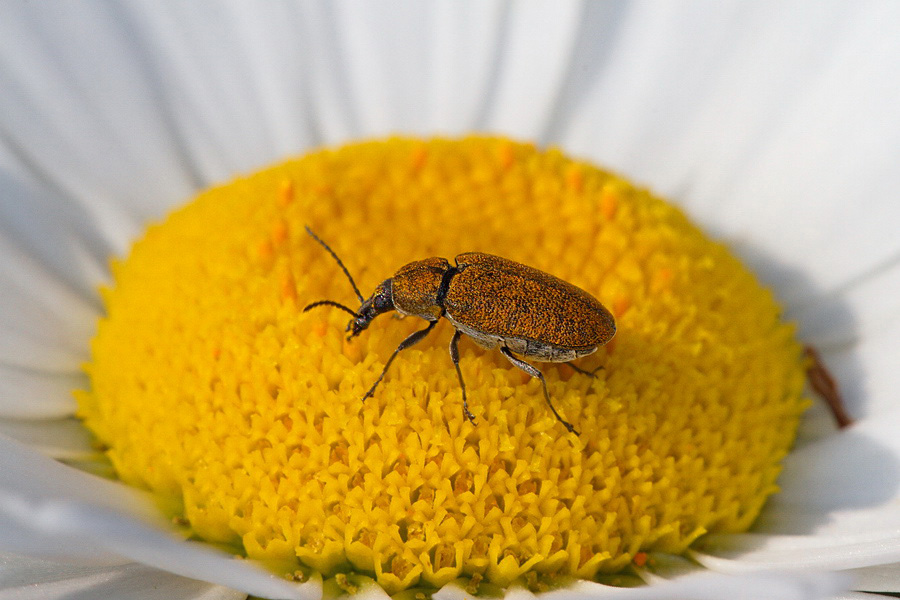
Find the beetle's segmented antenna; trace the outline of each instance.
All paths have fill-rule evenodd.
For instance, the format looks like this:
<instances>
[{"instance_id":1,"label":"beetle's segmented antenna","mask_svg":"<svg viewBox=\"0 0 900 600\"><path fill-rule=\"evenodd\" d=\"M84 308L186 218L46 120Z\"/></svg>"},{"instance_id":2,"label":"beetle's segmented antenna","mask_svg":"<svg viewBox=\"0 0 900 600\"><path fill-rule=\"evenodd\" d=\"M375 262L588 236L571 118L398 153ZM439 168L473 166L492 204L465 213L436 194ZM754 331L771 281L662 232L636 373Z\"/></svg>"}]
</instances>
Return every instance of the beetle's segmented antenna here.
<instances>
[{"instance_id":1,"label":"beetle's segmented antenna","mask_svg":"<svg viewBox=\"0 0 900 600\"><path fill-rule=\"evenodd\" d=\"M338 264L350 282L356 295L361 303L363 303L364 299L348 270L340 259L333 250L312 231L308 224L305 228L307 233L324 248L325 248ZM317 302L306 307L304 311L317 305L328 303L330 301L324 301L322 302ZM347 310L345 307L336 303L331 303L331 305ZM348 311L355 315L356 311Z\"/></svg>"},{"instance_id":2,"label":"beetle's segmented antenna","mask_svg":"<svg viewBox=\"0 0 900 600\"><path fill-rule=\"evenodd\" d=\"M331 306L342 310L350 314L355 317L357 316L357 313L348 307L337 302L329 300L320 300L307 305L302 312L306 312L313 308L320 306Z\"/></svg>"}]
</instances>

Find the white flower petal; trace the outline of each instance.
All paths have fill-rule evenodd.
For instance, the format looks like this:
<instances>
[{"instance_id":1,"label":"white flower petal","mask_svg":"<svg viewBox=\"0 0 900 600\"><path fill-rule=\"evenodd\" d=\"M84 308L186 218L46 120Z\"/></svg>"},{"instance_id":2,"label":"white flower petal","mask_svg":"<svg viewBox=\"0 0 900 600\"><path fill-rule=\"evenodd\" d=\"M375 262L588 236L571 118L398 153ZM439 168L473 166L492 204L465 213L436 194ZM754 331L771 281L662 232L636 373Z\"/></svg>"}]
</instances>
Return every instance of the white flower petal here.
<instances>
[{"instance_id":1,"label":"white flower petal","mask_svg":"<svg viewBox=\"0 0 900 600\"><path fill-rule=\"evenodd\" d=\"M310 31L318 28L318 23L308 23L303 16L305 6L292 3L250 3L232 0L228 2L210 2L201 10L192 2L191 16L204 30L210 9L220 13L229 23L219 25L233 30L233 39L222 38L202 41L207 52L216 42L237 51L237 55L229 58L238 59L237 69L237 80L229 84L247 93L246 107L236 107L237 111L252 110L260 131L255 134L260 140L258 148L251 148L247 156L241 158L241 170L249 165L265 164L321 144L321 133L317 117L319 108L311 103L309 77L310 63L316 59L317 52L308 40ZM145 8L157 11L158 3L147 2Z\"/></svg>"},{"instance_id":2,"label":"white flower petal","mask_svg":"<svg viewBox=\"0 0 900 600\"><path fill-rule=\"evenodd\" d=\"M313 8L306 12L332 38L321 40L322 59L315 58L312 89L325 124L338 121L341 133L367 137L398 132L490 130L505 130L521 137L537 138L552 115L557 98L557 86L568 73L572 41L580 23L580 4L546 2L519 4L514 11L499 2L445 3L436 5L396 4L388 11L383 6L344 2L329 6L334 12ZM349 109L341 91L359 101ZM343 68L347 80L334 73L334 66Z\"/></svg>"},{"instance_id":3,"label":"white flower petal","mask_svg":"<svg viewBox=\"0 0 900 600\"><path fill-rule=\"evenodd\" d=\"M60 538L64 540L93 540L99 547L143 564L185 577L207 581L240 590L246 593L269 598L294 598L300 600L319 600L322 590L320 582L312 581L301 584L292 584L245 561L238 560L216 551L206 545L180 541L156 528L144 525L126 518L120 513L102 510L97 507L74 502L46 502L30 506L14 506L0 495L0 511L11 513L24 526L33 527L33 535L45 535L48 540Z\"/></svg>"},{"instance_id":4,"label":"white flower petal","mask_svg":"<svg viewBox=\"0 0 900 600\"><path fill-rule=\"evenodd\" d=\"M101 508L113 511L127 512L153 522L161 523L162 519L148 494L120 483L106 480L85 474L28 449L24 446L0 434L0 489L11 499L34 505L41 502L62 500L96 505ZM6 537L0 529L0 539Z\"/></svg>"},{"instance_id":5,"label":"white flower petal","mask_svg":"<svg viewBox=\"0 0 900 600\"><path fill-rule=\"evenodd\" d=\"M845 592L838 595L830 596L828 600L884 600L885 596L877 594L861 592Z\"/></svg>"},{"instance_id":6,"label":"white flower petal","mask_svg":"<svg viewBox=\"0 0 900 600\"><path fill-rule=\"evenodd\" d=\"M786 511L790 509L832 511L854 509L869 509L889 505L900 498L900 437L896 434L900 426L900 408L861 421L846 430L794 451L786 457L779 483L781 491L772 498L767 509ZM784 531L788 523L780 523L778 531ZM761 525L762 530L774 530Z\"/></svg>"},{"instance_id":7,"label":"white flower petal","mask_svg":"<svg viewBox=\"0 0 900 600\"><path fill-rule=\"evenodd\" d=\"M341 2L330 7L336 11L333 17L338 47L346 61L343 65L351 98L358 100L353 104L355 117L359 119L357 135L383 135L398 131L413 131L427 129L428 106L426 93L431 71L432 29L437 24L428 20L430 5L415 3L392 3L390 10L381 4ZM321 18L332 16L320 13Z\"/></svg>"},{"instance_id":8,"label":"white flower petal","mask_svg":"<svg viewBox=\"0 0 900 600\"><path fill-rule=\"evenodd\" d=\"M85 558L95 562L113 563L118 556L186 577L207 581L264 597L316 600L321 596L321 581L314 581L296 585L263 571L247 561L238 561L205 545L184 542L163 531L161 518L149 498L138 491L76 471L25 449L12 441L0 436L0 547L18 553Z\"/></svg>"},{"instance_id":9,"label":"white flower petal","mask_svg":"<svg viewBox=\"0 0 900 600\"><path fill-rule=\"evenodd\" d=\"M629 588L612 587L590 582L580 582L567 589L546 593L540 597L549 600L581 600L611 598L642 600L721 600L725 598L732 600L757 600L761 598L768 600L809 600L829 597L849 587L849 579L843 575L825 572L791 573L773 572L736 575L704 572L693 575L688 575L645 587Z\"/></svg>"},{"instance_id":10,"label":"white flower petal","mask_svg":"<svg viewBox=\"0 0 900 600\"><path fill-rule=\"evenodd\" d=\"M762 3L715 5L699 2L658 6L652 3L628 5L609 66L569 120L565 148L587 155L649 183L662 194L685 201L692 214L728 240L751 241L771 258L794 270L802 265L805 276L823 294L900 252L893 225L900 219L900 204L886 201L900 185L900 173L894 166L900 141L900 87L888 73L900 73L900 7L895 3L822 2L791 11ZM804 301L806 290L786 282L778 287L781 298L789 304Z\"/></svg>"},{"instance_id":11,"label":"white flower petal","mask_svg":"<svg viewBox=\"0 0 900 600\"><path fill-rule=\"evenodd\" d=\"M775 572L734 575L712 573L695 567L690 570L678 570L675 578L654 577L650 585L639 587L617 587L584 581L580 581L560 590L543 593L538 597L545 600L613 599L622 598L628 600L719 600L726 598L733 600L764 598L768 600L807 600L829 598L847 588L850 580L845 575L833 573L791 573ZM451 582L432 595L435 600L465 600L472 596L456 582ZM506 591L505 600L527 600L537 597L527 590L515 586Z\"/></svg>"},{"instance_id":12,"label":"white flower petal","mask_svg":"<svg viewBox=\"0 0 900 600\"><path fill-rule=\"evenodd\" d=\"M506 592L503 600L536 600L537 596L528 590L513 584Z\"/></svg>"},{"instance_id":13,"label":"white flower petal","mask_svg":"<svg viewBox=\"0 0 900 600\"><path fill-rule=\"evenodd\" d=\"M121 513L80 502L64 501L20 502L10 494L0 491L0 528L26 536L33 552L50 552L51 556L58 554L69 557L76 555L78 545L87 556L121 556L167 573L214 583L266 598L290 598L300 600L318 600L321 596L321 581L315 580L300 584L292 584L245 561L234 559L205 545L181 541L165 533L159 528L142 524Z\"/></svg>"},{"instance_id":14,"label":"white flower petal","mask_svg":"<svg viewBox=\"0 0 900 600\"><path fill-rule=\"evenodd\" d=\"M68 565L31 557L0 554L0 600L92 600L98 598L113 598L120 600L243 600L247 594L233 589L217 586L191 579L180 577L142 565L132 563L118 566L92 568Z\"/></svg>"},{"instance_id":15,"label":"white flower petal","mask_svg":"<svg viewBox=\"0 0 900 600\"><path fill-rule=\"evenodd\" d=\"M494 75L499 66L498 55L501 52L507 5L493 1L458 2L457 1L434 3L430 18L434 55L425 81L430 125L436 132L454 134L483 129L489 107L490 90L496 83Z\"/></svg>"},{"instance_id":16,"label":"white flower petal","mask_svg":"<svg viewBox=\"0 0 900 600\"><path fill-rule=\"evenodd\" d=\"M56 6L51 12L25 3L1 3L0 12L0 113L4 114L0 145L15 162L15 172L28 176L32 182L42 182L62 196L80 200L107 231L114 232L123 224L132 238L142 220L160 215L160 208L186 195L201 182L194 174L179 131L169 115L175 94L165 83L167 75L141 44L142 31L125 5L78 2Z\"/></svg>"},{"instance_id":17,"label":"white flower petal","mask_svg":"<svg viewBox=\"0 0 900 600\"><path fill-rule=\"evenodd\" d=\"M645 567L636 569L639 576L649 584L657 583L690 575L695 575L706 570L702 566L682 556L655 552L649 554Z\"/></svg>"},{"instance_id":18,"label":"white flower petal","mask_svg":"<svg viewBox=\"0 0 900 600\"><path fill-rule=\"evenodd\" d=\"M370 583L365 585L352 596L352 600L390 600L390 596L385 591L382 587L374 583Z\"/></svg>"},{"instance_id":19,"label":"white flower petal","mask_svg":"<svg viewBox=\"0 0 900 600\"><path fill-rule=\"evenodd\" d=\"M797 570L814 569L847 569L885 563L900 562L900 531L895 527L879 536L872 531L857 535L808 536L770 535L755 534L715 535L703 540L696 551L691 551L691 556L710 569L724 573L740 573L789 567ZM706 548L711 549L715 554L704 552Z\"/></svg>"},{"instance_id":20,"label":"white flower petal","mask_svg":"<svg viewBox=\"0 0 900 600\"><path fill-rule=\"evenodd\" d=\"M85 387L84 376L77 373L51 373L7 366L0 364L0 417L14 419L41 419L65 417L74 413L76 405L71 390Z\"/></svg>"},{"instance_id":21,"label":"white flower petal","mask_svg":"<svg viewBox=\"0 0 900 600\"><path fill-rule=\"evenodd\" d=\"M572 51L580 32L589 31L588 25L582 21L582 4L571 2L561 3L549 1L522 3L508 14L496 54L493 58L498 70L493 75L486 99L488 103L486 121L474 124L478 129L497 130L528 139L539 139L551 124L559 97L559 90L572 70L577 72L579 65L573 62Z\"/></svg>"},{"instance_id":22,"label":"white flower petal","mask_svg":"<svg viewBox=\"0 0 900 600\"><path fill-rule=\"evenodd\" d=\"M304 64L289 56L299 54L293 45L303 38L303 25L295 9L287 5L252 6L257 15L250 17L251 8L243 3L197 2L161 6L155 2L137 2L124 9L123 16L138 36L139 46L150 66L166 109L167 126L176 133L184 155L190 158L195 179L206 184L232 177L235 173L276 160L280 155L278 139L292 153L315 143L313 112L304 102ZM265 112L274 105L281 106L280 116L289 116L290 123L280 123L276 115ZM254 56L259 57L266 66L258 68ZM297 135L293 142L286 136Z\"/></svg>"},{"instance_id":23,"label":"white flower petal","mask_svg":"<svg viewBox=\"0 0 900 600\"><path fill-rule=\"evenodd\" d=\"M100 217L89 205L81 204L59 193L44 179L28 182L29 174L16 165L16 159L3 152L2 139L0 135L0 254L3 277L17 283L30 283L30 279L21 277L22 270L27 274L35 272L40 278L55 278L54 288L45 290L38 287L36 291L61 291L65 300L73 300L77 309L83 304L98 305L96 285L106 279L107 265L110 254L125 247L126 240L119 231L108 237L102 233ZM110 239L119 239L121 245L117 247L110 244Z\"/></svg>"},{"instance_id":24,"label":"white flower petal","mask_svg":"<svg viewBox=\"0 0 900 600\"><path fill-rule=\"evenodd\" d=\"M0 331L5 332L0 338L0 364L23 367L42 371L75 372L86 356L87 341L96 327L97 308L70 289L54 274L44 269L5 240L0 232L0 250L5 251L0 260L0 276L5 283L0 288Z\"/></svg>"},{"instance_id":25,"label":"white flower petal","mask_svg":"<svg viewBox=\"0 0 900 600\"><path fill-rule=\"evenodd\" d=\"M60 460L80 460L87 459L97 454L96 449L92 448L91 436L81 421L74 418L31 421L0 419L0 434L11 438L46 456Z\"/></svg>"},{"instance_id":26,"label":"white flower petal","mask_svg":"<svg viewBox=\"0 0 900 600\"><path fill-rule=\"evenodd\" d=\"M900 410L858 423L844 432L805 446L787 457L781 478L782 492L772 497L751 534L710 535L701 540L696 555L702 564L719 571L738 572L782 567L830 569L846 569L898 562L900 558L900 443L896 434L900 421Z\"/></svg>"},{"instance_id":27,"label":"white flower petal","mask_svg":"<svg viewBox=\"0 0 900 600\"><path fill-rule=\"evenodd\" d=\"M835 378L840 384L851 414L859 418L891 411L897 406L897 391L900 387L900 369L895 368L900 360L900 346L896 343L900 333L900 305L897 301L897 292L900 288L900 264L877 274L865 274L849 284L848 290L788 312L788 317L800 321L802 338L819 347Z\"/></svg>"},{"instance_id":28,"label":"white flower petal","mask_svg":"<svg viewBox=\"0 0 900 600\"><path fill-rule=\"evenodd\" d=\"M853 578L856 588L861 590L882 591L895 591L900 590L900 563L895 563L849 570L846 573Z\"/></svg>"}]
</instances>

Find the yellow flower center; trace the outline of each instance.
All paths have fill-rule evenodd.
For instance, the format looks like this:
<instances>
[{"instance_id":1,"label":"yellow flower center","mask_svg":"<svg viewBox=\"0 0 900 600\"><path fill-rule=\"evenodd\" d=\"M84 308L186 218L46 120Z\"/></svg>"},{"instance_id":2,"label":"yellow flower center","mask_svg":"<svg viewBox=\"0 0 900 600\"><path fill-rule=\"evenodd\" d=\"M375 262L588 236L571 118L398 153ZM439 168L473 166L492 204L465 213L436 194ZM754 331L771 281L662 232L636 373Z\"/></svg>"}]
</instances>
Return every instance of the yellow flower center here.
<instances>
[{"instance_id":1,"label":"yellow flower center","mask_svg":"<svg viewBox=\"0 0 900 600\"><path fill-rule=\"evenodd\" d=\"M159 494L196 535L290 573L307 567L329 575L364 572L392 593L417 584L439 586L464 575L504 586L523 576L592 578L644 559L647 551L682 552L703 533L747 530L770 494L806 403L802 353L771 294L722 246L705 237L679 210L622 179L559 153L501 139L470 138L461 140L394 139L319 151L206 192L147 231L126 260L113 264L114 287L103 291L107 311L92 346L89 391L78 392L81 416L105 446L121 479ZM614 341L578 363L584 369L602 368L591 378L559 363L534 363L545 375L555 407L581 434L569 434L547 407L540 382L514 367L498 352L480 349L465 336L460 343L461 367L476 425L463 419L461 388L447 350L453 327L444 319L425 341L400 353L372 398L360 402L395 347L425 321L382 316L353 341L346 341L347 314L327 307L304 313L304 305L325 298L356 306L352 288L331 257L303 230L306 223L331 245L367 294L409 261L478 250L538 268L587 290L614 312L619 329Z\"/></svg>"}]
</instances>

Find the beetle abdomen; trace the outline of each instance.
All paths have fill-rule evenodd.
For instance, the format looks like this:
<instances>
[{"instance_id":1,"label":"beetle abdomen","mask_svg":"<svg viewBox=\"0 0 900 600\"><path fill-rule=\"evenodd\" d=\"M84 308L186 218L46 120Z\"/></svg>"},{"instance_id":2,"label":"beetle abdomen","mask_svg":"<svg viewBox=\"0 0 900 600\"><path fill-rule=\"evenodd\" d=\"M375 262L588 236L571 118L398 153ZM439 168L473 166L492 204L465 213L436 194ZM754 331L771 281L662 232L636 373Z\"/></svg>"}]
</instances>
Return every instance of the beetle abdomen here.
<instances>
[{"instance_id":1,"label":"beetle abdomen","mask_svg":"<svg viewBox=\"0 0 900 600\"><path fill-rule=\"evenodd\" d=\"M455 328L472 339L480 346L487 349L493 349L499 346L505 346L515 353L534 360L545 362L568 362L595 352L598 346L575 349L519 337L505 337L497 335L487 334L456 321L449 313L445 315Z\"/></svg>"},{"instance_id":2,"label":"beetle abdomen","mask_svg":"<svg viewBox=\"0 0 900 600\"><path fill-rule=\"evenodd\" d=\"M498 344L502 340L511 350L540 360L565 361L591 352L611 339L615 333L615 321L611 313L595 298L584 290L539 270L494 255L472 252L456 256L458 272L451 281L443 303L449 319L465 333L480 342ZM524 349L513 348L514 343L526 345ZM573 351L576 356L564 358L567 351Z\"/></svg>"}]
</instances>

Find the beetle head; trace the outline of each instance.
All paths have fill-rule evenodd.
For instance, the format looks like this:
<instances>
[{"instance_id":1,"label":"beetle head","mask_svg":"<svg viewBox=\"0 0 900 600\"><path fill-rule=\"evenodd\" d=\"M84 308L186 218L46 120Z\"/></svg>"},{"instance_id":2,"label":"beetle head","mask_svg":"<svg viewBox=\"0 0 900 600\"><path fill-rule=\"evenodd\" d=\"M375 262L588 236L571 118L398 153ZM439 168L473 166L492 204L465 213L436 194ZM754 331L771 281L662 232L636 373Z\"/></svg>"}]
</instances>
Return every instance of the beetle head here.
<instances>
[{"instance_id":1,"label":"beetle head","mask_svg":"<svg viewBox=\"0 0 900 600\"><path fill-rule=\"evenodd\" d=\"M376 287L374 292L369 298L365 300L357 311L354 319L349 322L346 331L351 332L347 339L353 338L358 335L367 328L373 319L380 314L391 311L395 309L392 292L392 279L387 279Z\"/></svg>"}]
</instances>

